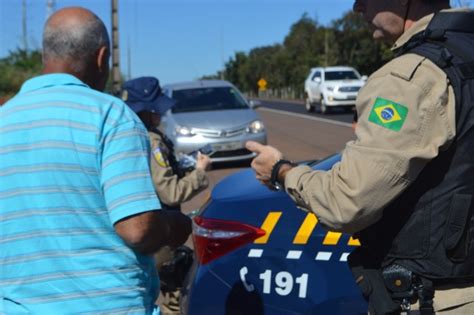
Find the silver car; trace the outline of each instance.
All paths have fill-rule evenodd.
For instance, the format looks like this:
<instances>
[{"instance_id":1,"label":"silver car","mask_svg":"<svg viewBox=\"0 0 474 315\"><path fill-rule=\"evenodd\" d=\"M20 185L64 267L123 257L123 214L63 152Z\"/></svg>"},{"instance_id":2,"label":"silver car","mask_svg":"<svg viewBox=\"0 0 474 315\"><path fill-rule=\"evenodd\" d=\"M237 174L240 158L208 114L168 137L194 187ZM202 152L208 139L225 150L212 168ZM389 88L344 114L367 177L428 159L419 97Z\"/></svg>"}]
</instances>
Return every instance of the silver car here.
<instances>
[{"instance_id":1,"label":"silver car","mask_svg":"<svg viewBox=\"0 0 474 315\"><path fill-rule=\"evenodd\" d=\"M267 137L264 125L258 114L253 110L258 104L254 101L248 101L230 82L219 80L203 80L190 82L167 85L163 87L164 93L168 96L176 100L176 104L162 117L161 128L166 135L174 142L176 154L182 153L186 154L199 149L209 144L212 150L210 157L213 162L245 160L255 156L245 148L245 141L252 140L266 145Z\"/></svg>"}]
</instances>

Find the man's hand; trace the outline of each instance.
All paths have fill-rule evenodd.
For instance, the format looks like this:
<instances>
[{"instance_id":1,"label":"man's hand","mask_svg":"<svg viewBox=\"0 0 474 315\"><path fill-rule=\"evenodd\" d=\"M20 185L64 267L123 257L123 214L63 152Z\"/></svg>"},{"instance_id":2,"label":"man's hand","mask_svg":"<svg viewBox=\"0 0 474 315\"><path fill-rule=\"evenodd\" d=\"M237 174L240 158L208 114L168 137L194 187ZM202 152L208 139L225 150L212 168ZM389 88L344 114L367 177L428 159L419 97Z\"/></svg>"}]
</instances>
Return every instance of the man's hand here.
<instances>
[{"instance_id":1,"label":"man's hand","mask_svg":"<svg viewBox=\"0 0 474 315\"><path fill-rule=\"evenodd\" d=\"M252 141L248 141L246 144L246 148L251 151L257 153L257 156L252 160L251 166L255 171L257 180L271 188L272 186L270 182L271 174L272 169L275 163L283 157L282 153L275 148L271 146L265 145Z\"/></svg>"},{"instance_id":2,"label":"man's hand","mask_svg":"<svg viewBox=\"0 0 474 315\"><path fill-rule=\"evenodd\" d=\"M197 169L201 169L205 171L209 169L211 164L211 160L209 156L201 153L202 152L198 152L196 158L196 164L195 168Z\"/></svg>"}]
</instances>

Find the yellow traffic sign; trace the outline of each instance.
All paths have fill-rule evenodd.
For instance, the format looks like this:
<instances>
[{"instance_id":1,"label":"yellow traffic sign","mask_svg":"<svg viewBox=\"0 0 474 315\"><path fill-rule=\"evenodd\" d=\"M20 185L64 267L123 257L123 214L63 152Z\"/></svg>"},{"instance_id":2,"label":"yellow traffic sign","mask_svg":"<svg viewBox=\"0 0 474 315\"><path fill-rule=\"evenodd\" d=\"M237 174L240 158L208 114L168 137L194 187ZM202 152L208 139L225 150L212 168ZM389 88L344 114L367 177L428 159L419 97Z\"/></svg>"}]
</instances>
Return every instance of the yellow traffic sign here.
<instances>
[{"instance_id":1,"label":"yellow traffic sign","mask_svg":"<svg viewBox=\"0 0 474 315\"><path fill-rule=\"evenodd\" d=\"M265 79L261 78L257 83L259 87L259 90L262 91L266 90L267 85L267 81Z\"/></svg>"}]
</instances>

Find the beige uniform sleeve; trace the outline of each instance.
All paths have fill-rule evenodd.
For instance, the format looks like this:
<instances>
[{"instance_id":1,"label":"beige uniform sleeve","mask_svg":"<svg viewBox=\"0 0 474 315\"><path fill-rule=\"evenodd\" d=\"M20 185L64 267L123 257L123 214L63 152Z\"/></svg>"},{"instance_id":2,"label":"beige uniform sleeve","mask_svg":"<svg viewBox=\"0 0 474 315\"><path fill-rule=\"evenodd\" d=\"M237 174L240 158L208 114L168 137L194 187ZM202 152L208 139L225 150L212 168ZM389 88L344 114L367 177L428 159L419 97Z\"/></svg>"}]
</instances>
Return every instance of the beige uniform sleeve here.
<instances>
[{"instance_id":1,"label":"beige uniform sleeve","mask_svg":"<svg viewBox=\"0 0 474 315\"><path fill-rule=\"evenodd\" d=\"M209 183L207 174L202 170L196 169L180 179L174 174L172 169L168 162L168 159L165 152L157 153L157 149L163 146L161 142L161 138L158 135L150 133L150 139L152 150L151 163L151 171L154 185L160 200L164 203L170 206L177 206L189 200L200 192L207 188ZM159 154L163 154L160 159Z\"/></svg>"},{"instance_id":2,"label":"beige uniform sleeve","mask_svg":"<svg viewBox=\"0 0 474 315\"><path fill-rule=\"evenodd\" d=\"M332 170L327 172L315 171L305 166L296 167L288 172L285 181L286 190L299 207L314 212L322 224L333 230L351 233L358 231L376 222L381 216L385 206L404 191L417 177L426 164L449 146L455 135L455 111L453 91L444 72L427 59L413 54L408 54L395 59L371 76L365 86L360 92L356 102L359 118L356 130L357 140L348 143L342 154L341 162L335 165ZM368 118L374 114L377 97L399 104L408 109L405 119L401 112L402 126L398 131L376 124Z\"/></svg>"}]
</instances>

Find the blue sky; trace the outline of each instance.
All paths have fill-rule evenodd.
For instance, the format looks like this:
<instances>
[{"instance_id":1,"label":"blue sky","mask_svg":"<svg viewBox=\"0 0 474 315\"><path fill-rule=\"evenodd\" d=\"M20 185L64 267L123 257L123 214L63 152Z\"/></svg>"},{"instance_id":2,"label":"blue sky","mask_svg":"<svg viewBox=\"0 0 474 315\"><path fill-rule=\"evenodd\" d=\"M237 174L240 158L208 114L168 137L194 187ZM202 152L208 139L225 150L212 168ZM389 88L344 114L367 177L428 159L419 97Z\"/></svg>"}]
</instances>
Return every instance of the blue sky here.
<instances>
[{"instance_id":1,"label":"blue sky","mask_svg":"<svg viewBox=\"0 0 474 315\"><path fill-rule=\"evenodd\" d=\"M237 51L248 51L255 47L277 43L281 43L292 25L306 12L312 17L316 17L321 24L326 24L351 9L352 0L119 0L119 18L121 58L121 72L128 76L128 46L130 50L131 76L152 75L158 77L162 83L168 83L195 79L203 75L212 74L223 68L223 64ZM23 46L22 17L22 0L0 0L0 58L7 56L9 51ZM27 35L29 48L41 48L41 34L46 16L46 0L27 0ZM110 31L110 0L56 0L56 9L68 6L79 5L87 8L98 14Z\"/></svg>"},{"instance_id":2,"label":"blue sky","mask_svg":"<svg viewBox=\"0 0 474 315\"><path fill-rule=\"evenodd\" d=\"M353 0L119 0L119 18L121 58L121 70L125 75L129 75L128 60L130 60L131 76L153 75L159 78L162 84L195 79L203 75L216 73L236 51L248 51L255 47L277 43L281 43L292 25L306 12L312 17L316 18L320 24L327 25L334 19L339 18L352 7ZM9 51L23 46L22 17L22 0L0 0L0 58L7 56ZM27 35L29 48L41 49L41 34L46 15L46 0L27 0ZM104 22L110 31L110 0L56 0L56 9L68 6L83 6L95 12Z\"/></svg>"}]
</instances>

